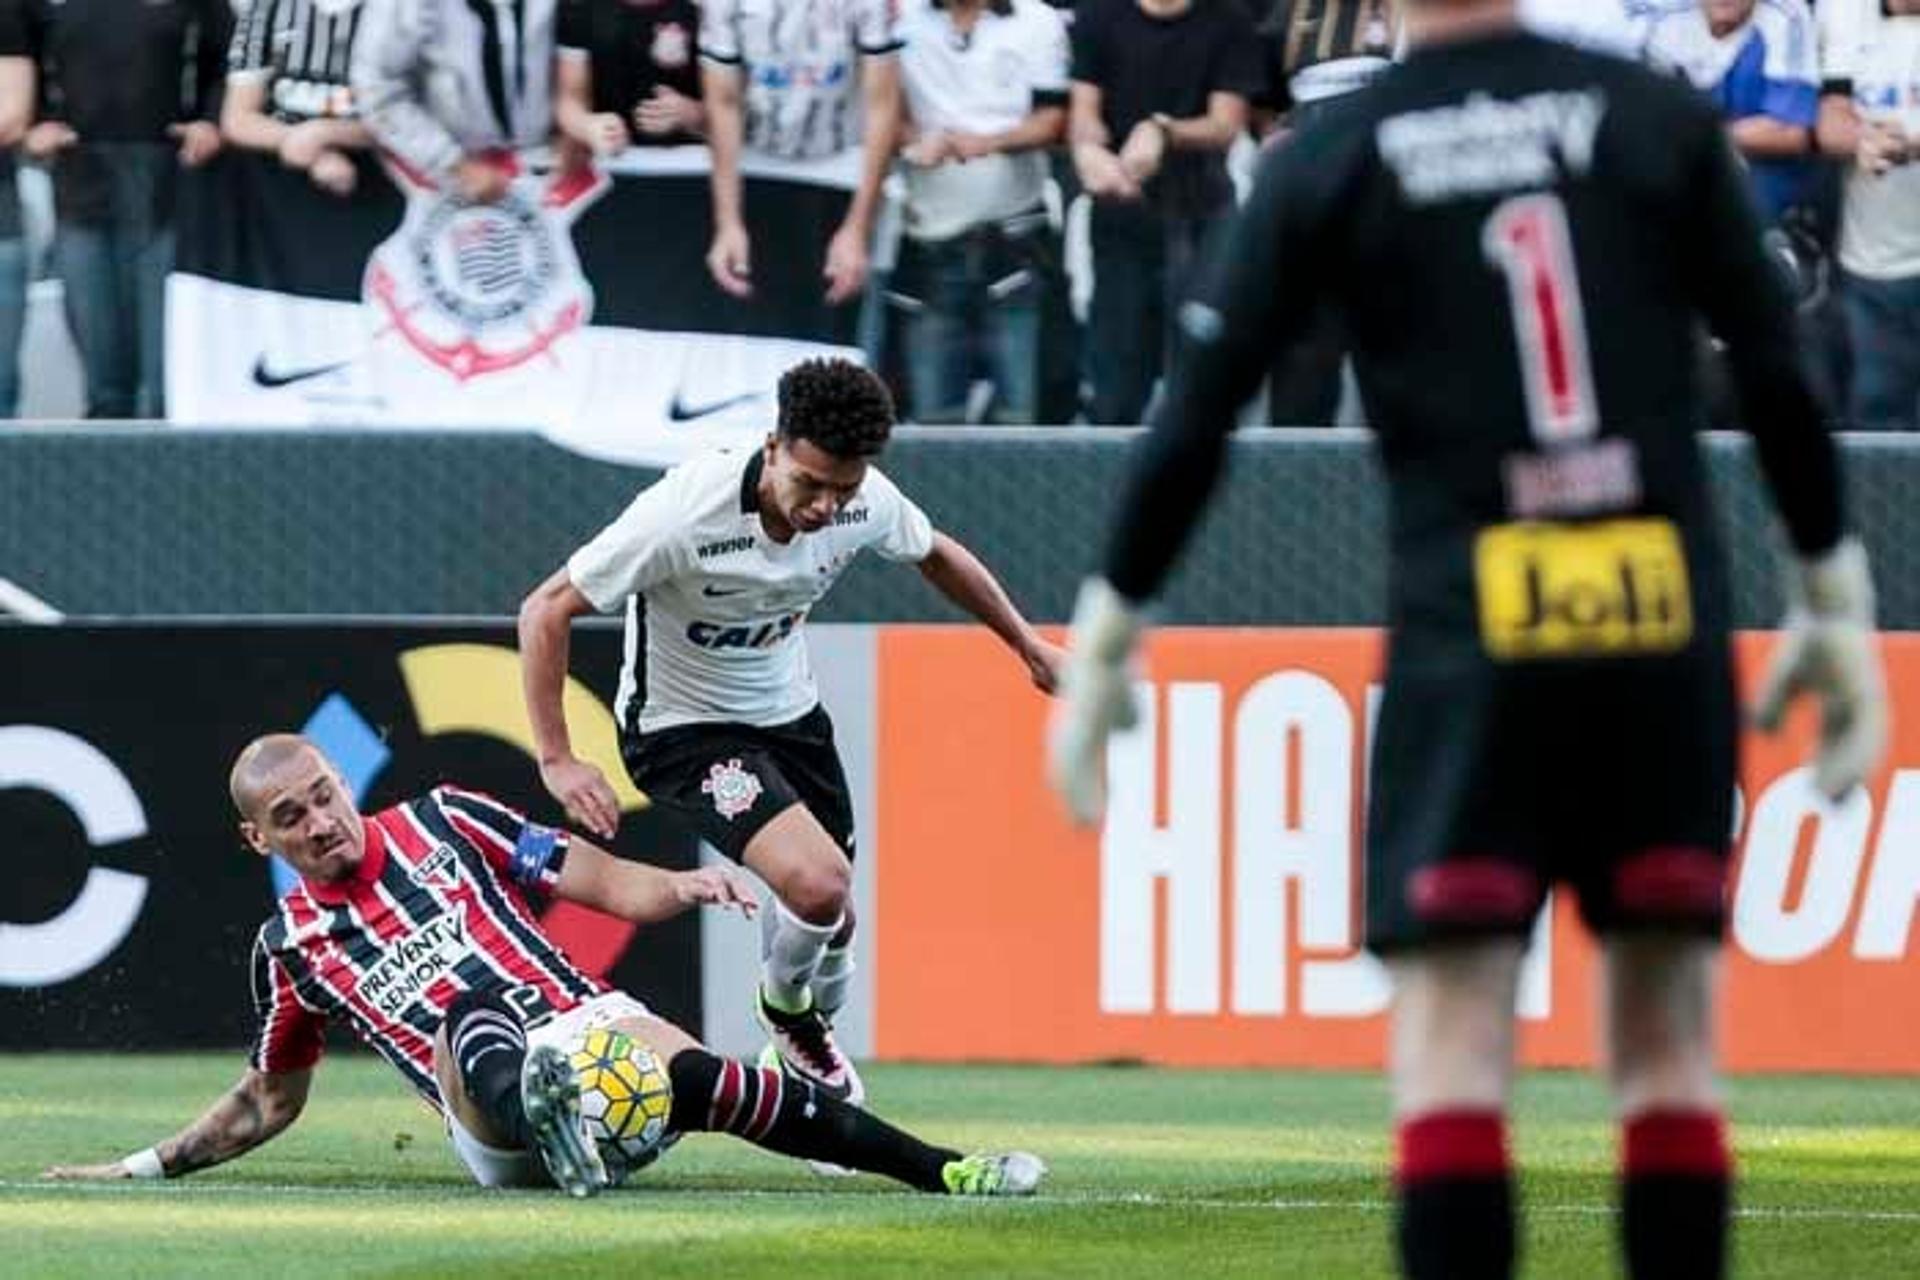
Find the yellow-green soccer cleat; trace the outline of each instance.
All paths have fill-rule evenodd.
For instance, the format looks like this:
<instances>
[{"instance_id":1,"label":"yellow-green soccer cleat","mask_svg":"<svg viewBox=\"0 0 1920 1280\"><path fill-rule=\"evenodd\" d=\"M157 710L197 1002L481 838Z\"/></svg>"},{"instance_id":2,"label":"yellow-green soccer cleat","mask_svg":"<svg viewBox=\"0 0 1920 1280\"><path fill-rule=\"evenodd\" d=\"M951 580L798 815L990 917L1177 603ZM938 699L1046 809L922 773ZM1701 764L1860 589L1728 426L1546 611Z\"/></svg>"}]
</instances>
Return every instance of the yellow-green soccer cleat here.
<instances>
[{"instance_id":1,"label":"yellow-green soccer cleat","mask_svg":"<svg viewBox=\"0 0 1920 1280\"><path fill-rule=\"evenodd\" d=\"M942 1174L947 1190L951 1195L993 1197L1024 1196L1033 1194L1047 1173L1047 1166L1037 1157L1024 1151L1004 1154L982 1154L969 1156L945 1164Z\"/></svg>"}]
</instances>

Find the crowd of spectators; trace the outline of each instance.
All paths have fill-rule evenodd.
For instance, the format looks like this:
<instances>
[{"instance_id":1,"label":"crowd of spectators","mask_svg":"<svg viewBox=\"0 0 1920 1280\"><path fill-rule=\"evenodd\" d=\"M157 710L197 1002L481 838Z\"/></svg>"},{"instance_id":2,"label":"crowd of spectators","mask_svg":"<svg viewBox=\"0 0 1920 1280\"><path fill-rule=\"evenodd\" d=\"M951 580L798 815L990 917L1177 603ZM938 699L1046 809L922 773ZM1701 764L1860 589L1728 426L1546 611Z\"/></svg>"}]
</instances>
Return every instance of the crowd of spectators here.
<instances>
[{"instance_id":1,"label":"crowd of spectators","mask_svg":"<svg viewBox=\"0 0 1920 1280\"><path fill-rule=\"evenodd\" d=\"M845 160L853 183L844 218L820 252L823 296L885 316L873 354L898 380L915 421L1138 423L1179 345L1173 319L1201 248L1231 211L1249 166L1403 54L1392 0L1162 0L634 0L0 0L0 417L13 415L29 266L15 181L19 162L49 172L58 227L51 262L85 374L90 417L162 416L164 297L179 176L230 146L264 153L342 198L376 172L371 156L476 202L502 198L520 149L551 144L563 165L640 147L699 147L709 155L712 229L707 265L715 287L752 305L754 277L741 159ZM1841 422L1872 430L1920 427L1920 153L1920 0L1522 0L1523 15L1540 30L1642 59L1686 78L1719 104L1802 303L1808 354ZM1336 314L1276 363L1259 420L1303 426L1359 419Z\"/></svg>"}]
</instances>

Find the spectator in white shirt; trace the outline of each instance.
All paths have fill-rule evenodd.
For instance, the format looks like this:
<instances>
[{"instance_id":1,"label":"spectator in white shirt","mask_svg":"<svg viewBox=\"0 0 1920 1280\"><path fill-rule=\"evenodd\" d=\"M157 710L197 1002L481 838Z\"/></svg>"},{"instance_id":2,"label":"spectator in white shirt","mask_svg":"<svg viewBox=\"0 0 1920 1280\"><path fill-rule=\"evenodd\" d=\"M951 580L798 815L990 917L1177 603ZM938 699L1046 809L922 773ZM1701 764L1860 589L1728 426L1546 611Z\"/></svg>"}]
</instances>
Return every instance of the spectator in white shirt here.
<instances>
[{"instance_id":1,"label":"spectator in white shirt","mask_svg":"<svg viewBox=\"0 0 1920 1280\"><path fill-rule=\"evenodd\" d=\"M860 294L869 272L869 244L881 189L895 150L901 108L895 0L713 0L702 7L699 44L712 166L712 191L715 232L707 263L718 286L738 299L752 296L751 245L743 210L742 149L784 160L822 159L860 148L860 173L846 215L827 246L823 271L829 304L844 303Z\"/></svg>"},{"instance_id":2,"label":"spectator in white shirt","mask_svg":"<svg viewBox=\"0 0 1920 1280\"><path fill-rule=\"evenodd\" d=\"M353 51L351 85L361 113L379 145L417 179L455 189L471 201L491 203L504 197L516 171L511 152L547 143L552 129L552 77L556 0L377 0L365 7Z\"/></svg>"},{"instance_id":3,"label":"spectator in white shirt","mask_svg":"<svg viewBox=\"0 0 1920 1280\"><path fill-rule=\"evenodd\" d=\"M1842 295L1853 358L1850 424L1859 429L1914 429L1920 425L1920 163L1920 75L1920 0L1820 0L1823 89L1818 133L1823 151L1847 161L1839 252L1843 275Z\"/></svg>"},{"instance_id":4,"label":"spectator in white shirt","mask_svg":"<svg viewBox=\"0 0 1920 1280\"><path fill-rule=\"evenodd\" d=\"M1522 24L1539 34L1599 51L1637 59L1643 50L1651 23L1662 15L1691 8L1695 0L1520 0L1518 8Z\"/></svg>"},{"instance_id":5,"label":"spectator in white shirt","mask_svg":"<svg viewBox=\"0 0 1920 1280\"><path fill-rule=\"evenodd\" d=\"M1818 114L1818 57L1813 16L1806 0L1698 0L1693 7L1657 18L1650 27L1645 56L1650 63L1677 71L1716 102L1728 122L1729 139L1748 163L1751 183L1764 212L1773 223L1806 198L1812 174L1805 158L1811 153Z\"/></svg>"},{"instance_id":6,"label":"spectator in white shirt","mask_svg":"<svg viewBox=\"0 0 1920 1280\"><path fill-rule=\"evenodd\" d=\"M923 422L963 422L976 371L993 382L992 421L1032 424L1039 409L1043 320L1053 292L1061 288L1060 238L1045 205L1046 149L1065 137L1069 56L1064 22L1044 0L913 0L903 17L901 69L907 107L905 232L889 298L906 312L904 323L911 418Z\"/></svg>"}]
</instances>

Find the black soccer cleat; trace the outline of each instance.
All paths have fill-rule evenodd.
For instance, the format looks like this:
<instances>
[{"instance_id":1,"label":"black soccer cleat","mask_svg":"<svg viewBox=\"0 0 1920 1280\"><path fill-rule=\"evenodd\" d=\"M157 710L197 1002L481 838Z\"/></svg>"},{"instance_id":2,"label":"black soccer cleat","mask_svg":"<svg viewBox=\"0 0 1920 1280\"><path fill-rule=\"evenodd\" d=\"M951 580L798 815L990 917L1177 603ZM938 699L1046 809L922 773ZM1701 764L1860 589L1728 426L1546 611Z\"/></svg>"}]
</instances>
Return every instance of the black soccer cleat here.
<instances>
[{"instance_id":1,"label":"black soccer cleat","mask_svg":"<svg viewBox=\"0 0 1920 1280\"><path fill-rule=\"evenodd\" d=\"M805 1078L830 1097L857 1106L865 1101L864 1085L851 1061L838 1046L827 1018L814 1006L801 1013L788 1013L771 1006L762 992L758 1001L758 1019L769 1035L772 1047L784 1069Z\"/></svg>"}]
</instances>

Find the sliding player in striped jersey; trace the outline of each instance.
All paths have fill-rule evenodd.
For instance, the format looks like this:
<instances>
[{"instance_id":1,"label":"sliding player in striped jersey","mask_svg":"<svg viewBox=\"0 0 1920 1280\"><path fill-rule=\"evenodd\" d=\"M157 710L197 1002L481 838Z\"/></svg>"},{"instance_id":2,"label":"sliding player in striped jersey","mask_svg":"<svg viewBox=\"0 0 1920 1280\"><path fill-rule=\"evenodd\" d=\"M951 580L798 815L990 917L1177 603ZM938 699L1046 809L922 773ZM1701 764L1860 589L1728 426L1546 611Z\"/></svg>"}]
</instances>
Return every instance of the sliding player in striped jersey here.
<instances>
[{"instance_id":1,"label":"sliding player in striped jersey","mask_svg":"<svg viewBox=\"0 0 1920 1280\"><path fill-rule=\"evenodd\" d=\"M258 935L252 965L260 1036L244 1077L197 1121L158 1145L110 1163L49 1169L58 1178L175 1177L239 1157L285 1130L303 1111L327 1021L343 1020L442 1115L457 1155L483 1187L556 1184L579 1196L594 1193L608 1182L600 1158L581 1127L578 1087L563 1049L595 1026L617 1029L647 1044L667 1066L673 1096L669 1132L726 1131L773 1151L887 1175L924 1191L974 1195L1030 1194L1045 1171L1027 1154L971 1156L931 1146L791 1075L721 1059L637 1000L586 975L543 933L528 905L528 893L549 894L638 923L656 923L697 904L754 911L754 897L730 868L674 872L618 859L484 796L448 786L369 815L359 814L333 762L300 736L272 735L250 744L233 767L231 790L243 837L257 853L278 852L302 877Z\"/></svg>"}]
</instances>

